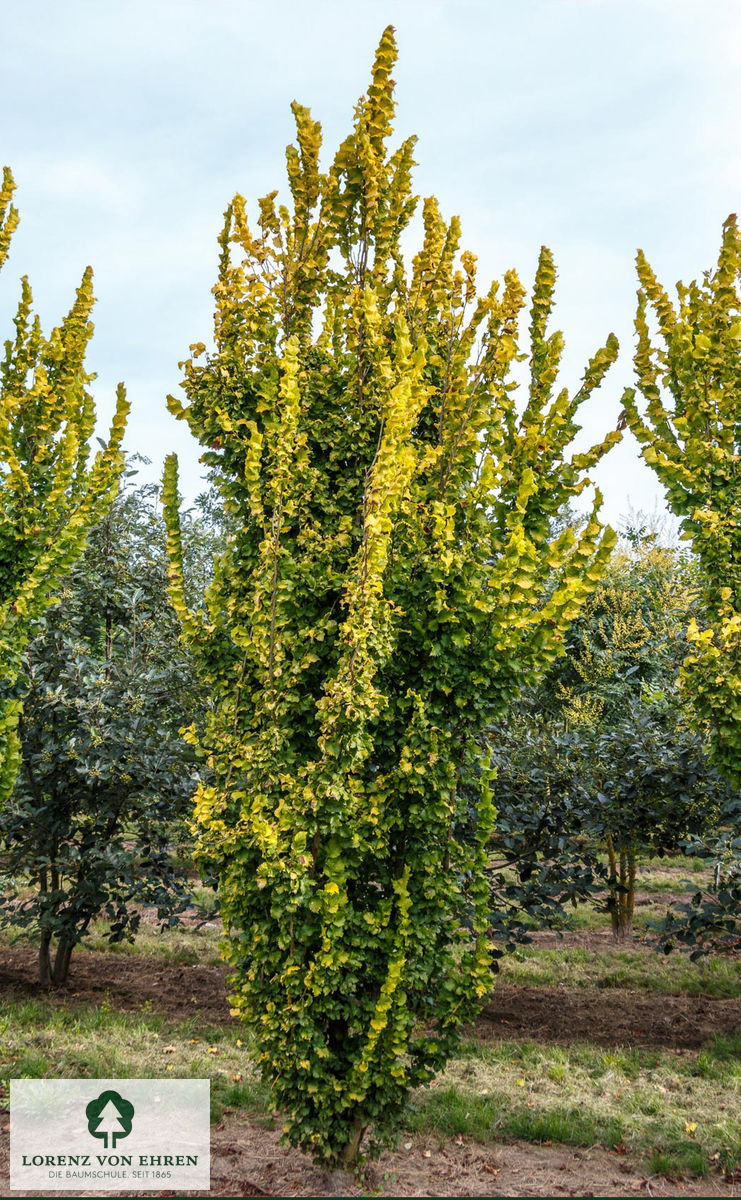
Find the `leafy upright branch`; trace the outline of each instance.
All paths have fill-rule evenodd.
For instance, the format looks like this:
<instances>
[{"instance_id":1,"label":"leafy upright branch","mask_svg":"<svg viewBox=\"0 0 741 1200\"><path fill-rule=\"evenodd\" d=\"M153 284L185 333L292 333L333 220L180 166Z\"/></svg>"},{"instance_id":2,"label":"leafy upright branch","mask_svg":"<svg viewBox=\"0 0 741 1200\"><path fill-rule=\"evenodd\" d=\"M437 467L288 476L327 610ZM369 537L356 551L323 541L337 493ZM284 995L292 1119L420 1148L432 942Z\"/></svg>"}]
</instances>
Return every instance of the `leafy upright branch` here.
<instances>
[{"instance_id":1,"label":"leafy upright branch","mask_svg":"<svg viewBox=\"0 0 741 1200\"><path fill-rule=\"evenodd\" d=\"M612 336L590 361L578 392L554 391L563 339L546 333L555 287L554 259L544 248L535 279L530 394L521 413L511 369L521 356L518 326L526 295L514 271L477 296L475 256L460 249L459 221L445 222L433 197L423 203L423 243L407 269L401 244L417 204L411 185L413 138L392 151L394 40L390 27L380 40L369 89L356 106L353 126L326 173L318 166L322 132L305 107L293 105L298 141L286 151L291 207L264 196L254 230L238 195L228 207L222 236L212 353L199 342L185 366L186 403L169 402L206 449L202 459L214 468L232 530L201 612L185 605L180 562L176 461L167 460L164 489L173 602L211 688L215 706L198 746L214 773L195 796L202 855L218 869L235 1008L254 1024L263 1072L286 1114L287 1137L327 1163L351 1162L369 1126L378 1142L397 1124L410 1089L431 1079L455 1048L460 1023L471 1017L490 986L491 951L485 870L494 811L489 770L480 771L471 836L460 835L465 798L459 785L476 758L475 732L560 653L566 630L601 577L616 538L598 522L599 495L583 530L550 538L551 517L588 484L587 472L620 436L614 433L586 452L569 455L580 405L597 388L618 351Z\"/></svg>"}]
</instances>

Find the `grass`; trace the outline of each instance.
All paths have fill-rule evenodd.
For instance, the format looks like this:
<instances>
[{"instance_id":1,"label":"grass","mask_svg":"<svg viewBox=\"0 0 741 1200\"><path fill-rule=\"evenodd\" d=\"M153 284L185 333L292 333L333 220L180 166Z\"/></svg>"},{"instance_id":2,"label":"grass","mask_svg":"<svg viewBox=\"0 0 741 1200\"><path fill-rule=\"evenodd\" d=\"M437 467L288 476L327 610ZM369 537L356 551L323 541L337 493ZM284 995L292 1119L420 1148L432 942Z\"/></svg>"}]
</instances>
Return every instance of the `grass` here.
<instances>
[{"instance_id":1,"label":"grass","mask_svg":"<svg viewBox=\"0 0 741 1200\"><path fill-rule=\"evenodd\" d=\"M219 965L222 961L219 950L222 933L221 923L218 918L203 925L198 929L184 924L160 931L156 926L142 924L134 942L125 941L111 944L105 936L107 926L102 922L96 922L89 937L75 953L83 953L87 950L99 952L154 956L171 965Z\"/></svg>"},{"instance_id":2,"label":"grass","mask_svg":"<svg viewBox=\"0 0 741 1200\"><path fill-rule=\"evenodd\" d=\"M640 854L638 860L638 870L642 874L649 870L651 873L660 872L672 869L676 872L683 873L701 874L706 878L709 873L708 859L697 856L686 856L681 854L669 855L660 855Z\"/></svg>"},{"instance_id":3,"label":"grass","mask_svg":"<svg viewBox=\"0 0 741 1200\"><path fill-rule=\"evenodd\" d=\"M661 994L732 998L741 995L741 960L712 955L690 963L688 955L677 951L665 956L640 943L605 949L593 950L565 944L554 946L525 945L500 960L500 979L516 985L638 989ZM74 952L77 956L87 951L151 956L169 965L220 965L219 947L222 934L220 922L216 921L198 929L181 925L162 932L150 925L143 925L134 943L124 942L111 945L106 939L104 922L96 923L88 940ZM13 936L6 930L0 930L0 945L9 943Z\"/></svg>"},{"instance_id":4,"label":"grass","mask_svg":"<svg viewBox=\"0 0 741 1200\"><path fill-rule=\"evenodd\" d=\"M451 1064L435 1086L420 1093L412 1124L414 1130L436 1131L442 1137L465 1135L482 1142L503 1138L574 1145L600 1145L625 1150L649 1160L653 1173L703 1174L716 1164L736 1170L741 1162L741 1038L718 1038L702 1052L674 1052L639 1048L606 1050L586 1044L563 1047L543 1046L533 1042L480 1044L470 1043L465 1054Z\"/></svg>"},{"instance_id":5,"label":"grass","mask_svg":"<svg viewBox=\"0 0 741 1200\"><path fill-rule=\"evenodd\" d=\"M741 995L741 960L710 956L691 963L687 955L679 952L666 956L642 946L595 951L579 947L545 948L530 945L521 947L500 961L500 976L503 981L520 985L639 989L651 992L672 995L711 996L717 998L733 998Z\"/></svg>"},{"instance_id":6,"label":"grass","mask_svg":"<svg viewBox=\"0 0 741 1200\"><path fill-rule=\"evenodd\" d=\"M679 893L690 887L694 890L707 886L710 876L710 872L706 864L701 870L692 870L687 866L669 871L658 868L651 869L649 873L645 871L638 876L638 890L651 894L659 894L664 892Z\"/></svg>"},{"instance_id":7,"label":"grass","mask_svg":"<svg viewBox=\"0 0 741 1200\"><path fill-rule=\"evenodd\" d=\"M650 921L663 917L670 905L670 900L662 900L663 896L680 895L685 899L685 892L680 882L675 881L674 888L649 888L639 887L633 914L633 933L644 936ZM606 908L583 904L578 906L570 915L568 928L586 932L602 932L606 935L610 928L610 921ZM693 892L697 892L701 885L700 881L693 884Z\"/></svg>"},{"instance_id":8,"label":"grass","mask_svg":"<svg viewBox=\"0 0 741 1200\"><path fill-rule=\"evenodd\" d=\"M589 1044L550 1046L530 1041L467 1043L436 1084L416 1092L408 1129L445 1138L466 1136L485 1143L513 1139L552 1144L614 1146L640 1159L649 1173L671 1176L701 1175L714 1168L741 1169L741 1034L719 1038L699 1051L600 1047ZM253 1066L248 1035L238 1029L209 1027L194 1017L180 1023L169 1022L146 1004L136 1013L119 1013L106 1001L97 1007L65 1008L41 999L0 1005L0 1104L5 1100L10 1077L210 1077L213 1119L235 1110L270 1124L273 1112L269 1095ZM518 985L639 989L657 994L707 995L720 999L741 996L741 961L711 956L692 964L684 954L661 956L638 942L596 951L570 945L525 946L501 960L501 980ZM198 929L182 926L163 932L144 924L134 944L109 945L102 922L95 926L86 948L90 950L151 956L166 964L218 964L221 926L217 918ZM683 880L706 870L702 861L656 859L641 864L641 891L657 896L681 890ZM574 923L581 929L608 929L606 914L582 905ZM205 892L197 898L204 917L211 913L213 897ZM657 906L645 904L638 909L637 930ZM0 944L13 940L9 931L0 931Z\"/></svg>"},{"instance_id":9,"label":"grass","mask_svg":"<svg viewBox=\"0 0 741 1200\"><path fill-rule=\"evenodd\" d=\"M436 1092L424 1101L415 1112L411 1127L415 1131L434 1131L449 1137L465 1135L481 1142L496 1140L502 1137L537 1142L551 1142L570 1145L615 1144L622 1139L622 1127L619 1121L599 1122L590 1113L567 1107L534 1112L519 1104L512 1108L511 1097L505 1090L482 1095L450 1087Z\"/></svg>"},{"instance_id":10,"label":"grass","mask_svg":"<svg viewBox=\"0 0 741 1200\"><path fill-rule=\"evenodd\" d=\"M664 1149L654 1151L650 1154L648 1170L653 1175L662 1175L671 1179L676 1178L680 1179L688 1175L703 1176L708 1174L708 1158L702 1148L693 1143L685 1141L670 1142Z\"/></svg>"},{"instance_id":11,"label":"grass","mask_svg":"<svg viewBox=\"0 0 741 1200\"><path fill-rule=\"evenodd\" d=\"M116 943L111 943L106 936L108 926L104 920L94 922L85 941L75 948L74 956L94 952L129 956L138 955L152 956L169 965L218 965L222 962L219 947L222 936L221 922L217 918L198 927L183 924L162 930L152 924L142 924L134 942L124 940ZM15 931L7 927L0 929L0 946L29 944Z\"/></svg>"},{"instance_id":12,"label":"grass","mask_svg":"<svg viewBox=\"0 0 741 1200\"><path fill-rule=\"evenodd\" d=\"M409 1130L435 1134L441 1139L463 1135L484 1143L512 1139L559 1144L615 1146L645 1160L654 1174L703 1174L716 1165L738 1170L741 1158L741 1035L718 1038L701 1052L629 1048L606 1049L590 1045L550 1046L532 1042L468 1043L435 1084L416 1092ZM41 999L0 1005L0 1104L6 1095L10 1077L210 1077L213 1120L236 1110L268 1123L272 1122L270 1096L254 1068L246 1032L203 1025L195 1018L174 1025L145 1007L135 1014L114 1011L106 1000L96 1008L65 1009Z\"/></svg>"},{"instance_id":13,"label":"grass","mask_svg":"<svg viewBox=\"0 0 741 1200\"><path fill-rule=\"evenodd\" d=\"M268 1111L268 1095L250 1061L247 1035L243 1031L202 1026L196 1018L175 1025L145 1007L135 1014L114 1011L106 1001L94 1008L63 1008L40 999L21 1003L0 1005L0 1102L7 1093L9 1078L76 1078L88 1076L92 1078L211 1078L212 1114L216 1120L226 1106L236 1107L256 1115Z\"/></svg>"}]
</instances>

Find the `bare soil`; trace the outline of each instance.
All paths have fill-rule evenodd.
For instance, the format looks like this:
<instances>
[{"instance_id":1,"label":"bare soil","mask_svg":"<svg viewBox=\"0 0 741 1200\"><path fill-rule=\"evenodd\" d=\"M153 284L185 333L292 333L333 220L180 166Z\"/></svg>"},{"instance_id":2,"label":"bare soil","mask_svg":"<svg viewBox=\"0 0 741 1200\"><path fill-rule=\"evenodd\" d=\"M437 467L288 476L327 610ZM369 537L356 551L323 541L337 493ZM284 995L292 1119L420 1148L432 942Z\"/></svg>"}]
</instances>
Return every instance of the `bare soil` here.
<instances>
[{"instance_id":1,"label":"bare soil","mask_svg":"<svg viewBox=\"0 0 741 1200\"><path fill-rule=\"evenodd\" d=\"M596 1148L584 1150L516 1142L489 1147L461 1138L440 1145L438 1139L428 1136L402 1138L399 1147L366 1168L363 1178L347 1189L347 1194L394 1196L606 1196L646 1194L673 1196L741 1196L741 1185L728 1183L721 1178L672 1183L659 1177L649 1180L623 1156ZM326 1174L307 1163L304 1154L279 1146L277 1132L233 1120L216 1133L212 1185L224 1188L226 1194L246 1181L272 1195L325 1195Z\"/></svg>"},{"instance_id":2,"label":"bare soil","mask_svg":"<svg viewBox=\"0 0 741 1200\"><path fill-rule=\"evenodd\" d=\"M437 1140L429 1137L402 1138L398 1150L385 1153L378 1161L368 1166L359 1178L345 1177L340 1195L352 1196L498 1197L600 1196L741 1197L741 1181L732 1182L719 1175L695 1180L673 1181L657 1176L648 1177L628 1157L598 1148L579 1149L517 1142L487 1148L462 1137L441 1146ZM280 1146L278 1131L234 1115L218 1125L212 1132L211 1192L212 1196L326 1196L332 1194L326 1173L316 1167L300 1152ZM25 1195L7 1189L9 1173L8 1120L0 1114L0 1196ZM165 1191L147 1194L165 1196L175 1194ZM41 1196L61 1193L34 1193ZM204 1193L178 1193L184 1196Z\"/></svg>"},{"instance_id":3,"label":"bare soil","mask_svg":"<svg viewBox=\"0 0 741 1200\"><path fill-rule=\"evenodd\" d=\"M386 1153L357 1179L347 1178L339 1189L300 1152L280 1146L278 1128L232 1113L212 1130L212 1196L326 1196L331 1194L397 1196L708 1196L741 1197L741 1180L715 1175L704 1179L676 1181L644 1176L640 1163L617 1151L511 1142L485 1147L463 1137L442 1143L433 1135L403 1135L396 1151ZM697 1048L717 1034L741 1030L741 1000L662 995L618 989L570 989L563 987L526 987L497 982L492 998L471 1032L483 1040L534 1040L560 1044L585 1040L604 1045L650 1045ZM214 1026L236 1024L229 1011L223 967L174 965L146 956L84 952L74 958L69 986L46 993L51 1002L66 1006L99 1004L103 1000L122 1011L140 1011L145 1006L178 1024L189 1017ZM0 948L0 1000L38 999L35 956L29 947ZM8 1116L0 1109L0 1196L8 1196ZM599 933L569 934L570 943L602 948L612 944Z\"/></svg>"},{"instance_id":4,"label":"bare soil","mask_svg":"<svg viewBox=\"0 0 741 1200\"><path fill-rule=\"evenodd\" d=\"M715 1035L741 1032L741 999L661 995L638 990L525 986L497 982L493 993L471 1033L484 1040L532 1040L564 1044L586 1041L602 1045L648 1045L695 1049L707 1043ZM84 952L73 959L69 985L46 992L49 1001L65 1006L98 1004L105 998L115 1010L140 1011L143 1005L177 1023L193 1017L202 1025L220 1026L232 1024L226 992L226 971L220 966L172 965L148 956ZM0 999L35 999L40 994L33 951L28 947L0 948ZM592 945L603 935L593 933L581 935L584 944Z\"/></svg>"}]
</instances>

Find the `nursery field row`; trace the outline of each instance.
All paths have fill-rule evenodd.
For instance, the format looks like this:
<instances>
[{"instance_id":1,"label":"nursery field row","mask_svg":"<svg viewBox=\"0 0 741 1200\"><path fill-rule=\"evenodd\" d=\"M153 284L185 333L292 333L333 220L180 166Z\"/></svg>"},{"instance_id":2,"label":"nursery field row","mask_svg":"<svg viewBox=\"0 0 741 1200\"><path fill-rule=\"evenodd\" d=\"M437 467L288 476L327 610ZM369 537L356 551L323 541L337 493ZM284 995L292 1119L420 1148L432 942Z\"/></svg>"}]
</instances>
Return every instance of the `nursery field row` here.
<instances>
[{"instance_id":1,"label":"nursery field row","mask_svg":"<svg viewBox=\"0 0 741 1200\"><path fill-rule=\"evenodd\" d=\"M741 1162L741 962L731 956L708 957L693 963L679 953L664 957L638 939L616 948L606 933L583 928L557 935L544 933L505 959L491 995L475 1027L467 1028L461 1051L432 1085L418 1091L397 1148L365 1168L358 1181L358 1194L519 1195L586 1194L735 1195ZM39 995L31 947L3 938L0 977L0 1105L7 1104L7 1081L13 1077L198 1077L212 1080L214 1194L310 1194L321 1186L302 1156L279 1145L281 1124L253 1064L249 1035L228 1010L225 969L218 961L219 922L197 929L184 926L162 935L146 924L135 945L104 950L98 935L77 955L69 986Z\"/></svg>"}]
</instances>

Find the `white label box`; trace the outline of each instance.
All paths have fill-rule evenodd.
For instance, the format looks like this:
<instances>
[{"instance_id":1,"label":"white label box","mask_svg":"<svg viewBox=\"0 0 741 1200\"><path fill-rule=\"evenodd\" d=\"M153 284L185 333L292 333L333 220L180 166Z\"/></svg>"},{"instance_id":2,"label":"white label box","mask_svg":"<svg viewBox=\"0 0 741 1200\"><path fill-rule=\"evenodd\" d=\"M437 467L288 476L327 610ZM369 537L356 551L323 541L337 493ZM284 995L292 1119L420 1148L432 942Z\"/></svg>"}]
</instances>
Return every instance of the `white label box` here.
<instances>
[{"instance_id":1,"label":"white label box","mask_svg":"<svg viewBox=\"0 0 741 1200\"><path fill-rule=\"evenodd\" d=\"M118 1079L23 1079L10 1081L10 1191L149 1191L210 1190L210 1080Z\"/></svg>"}]
</instances>

